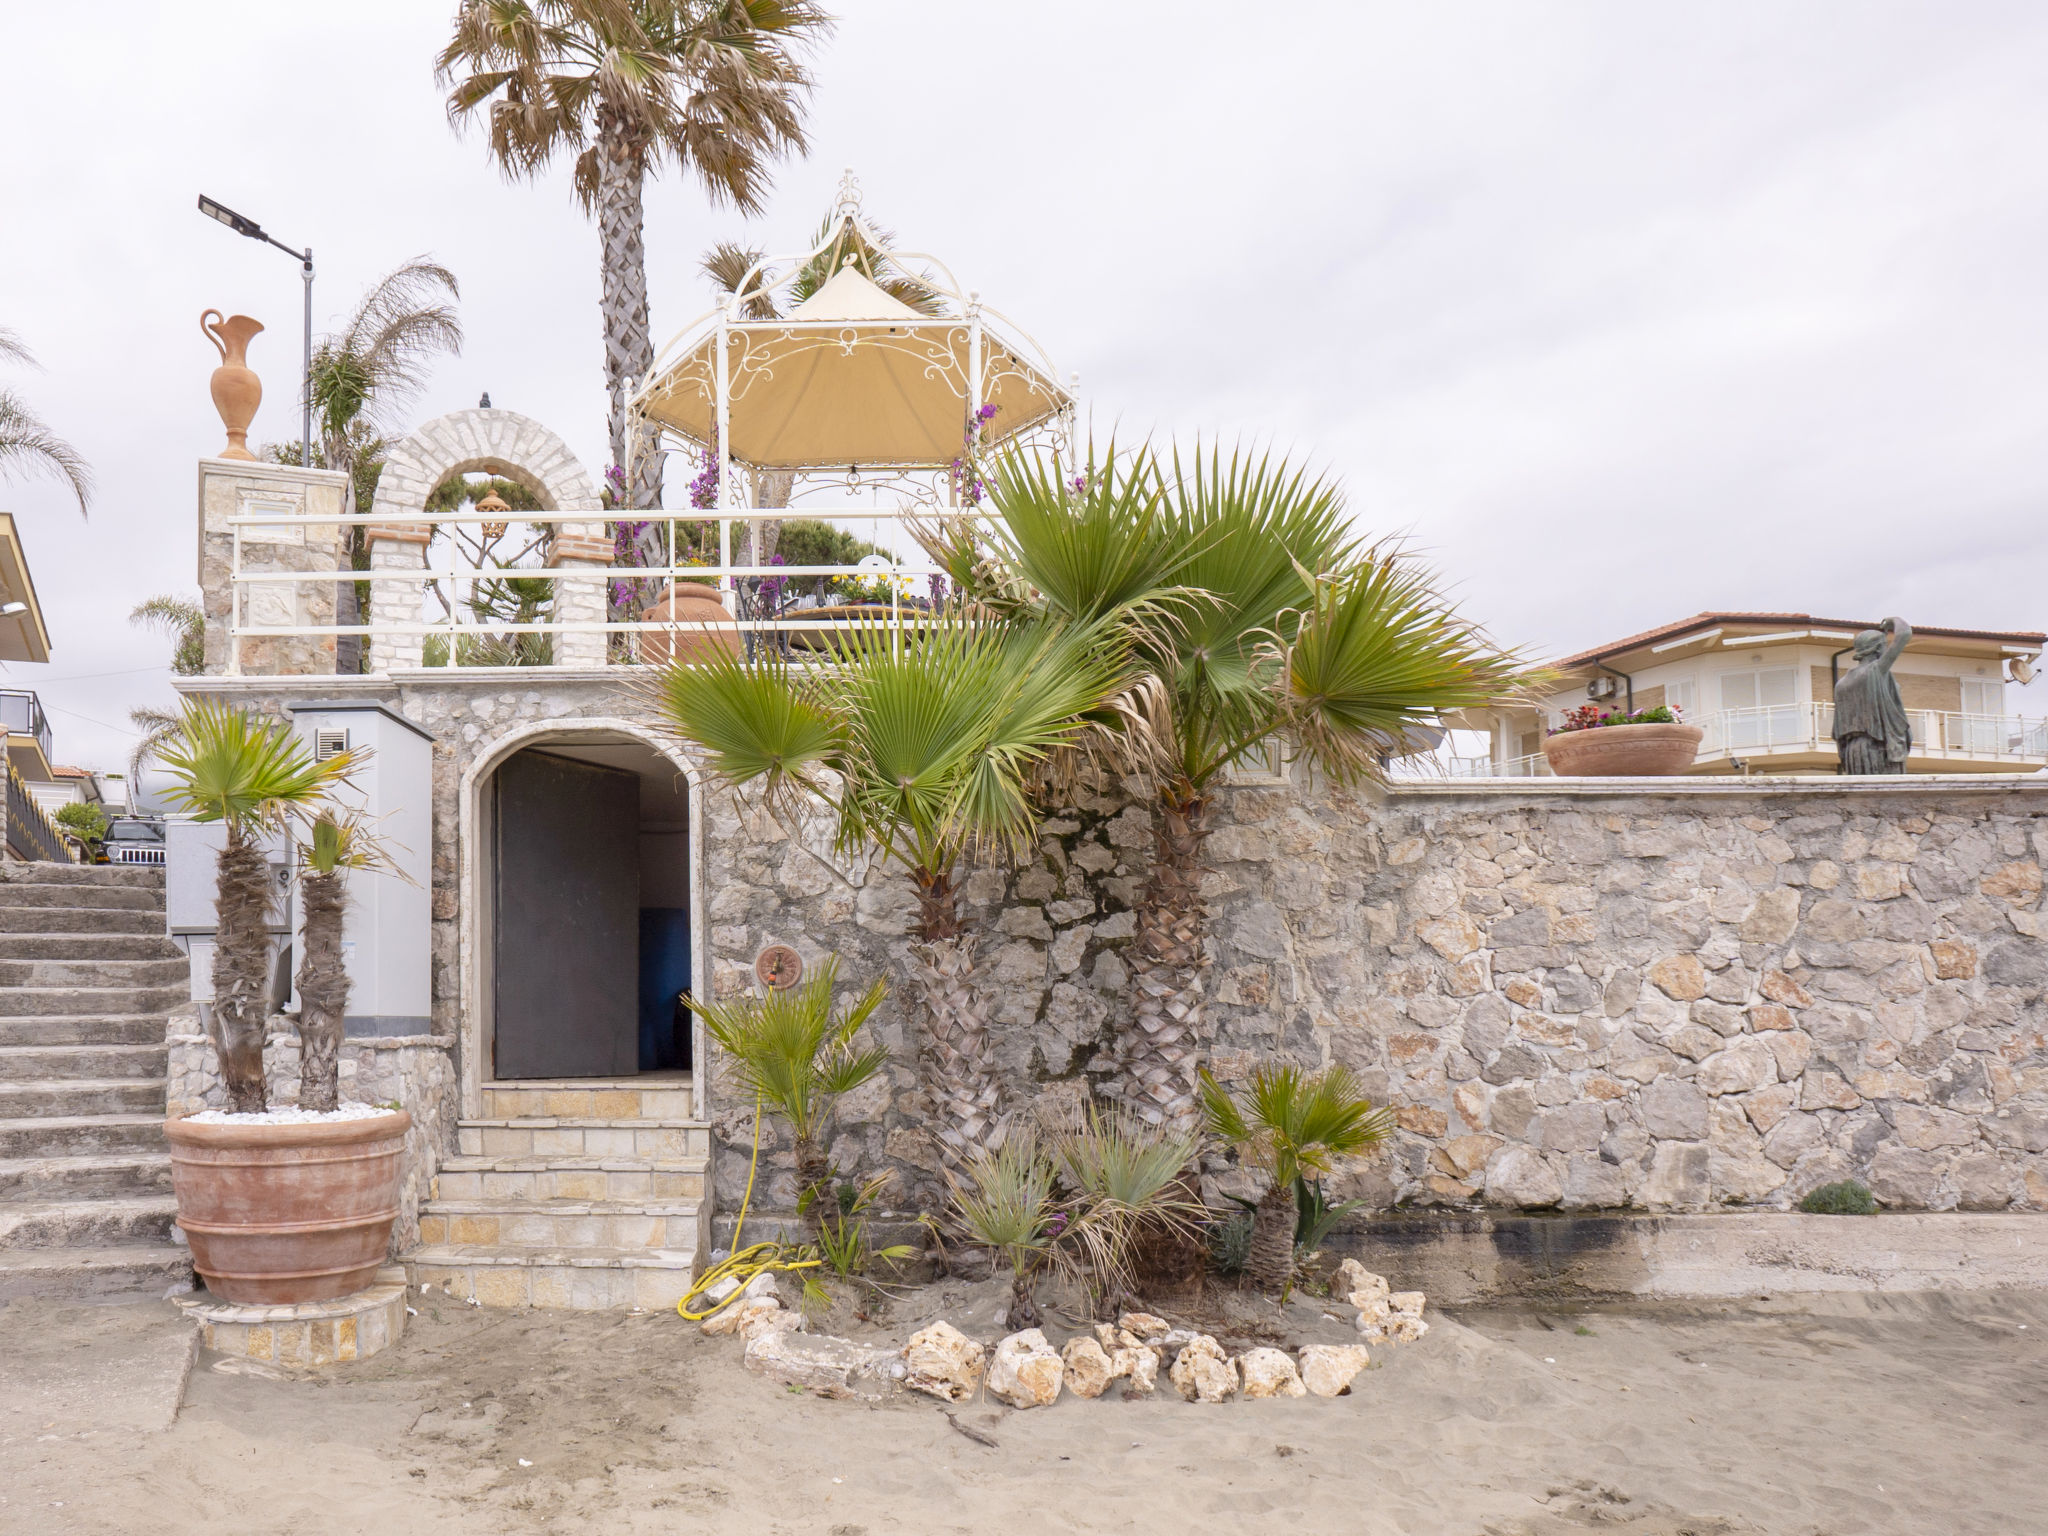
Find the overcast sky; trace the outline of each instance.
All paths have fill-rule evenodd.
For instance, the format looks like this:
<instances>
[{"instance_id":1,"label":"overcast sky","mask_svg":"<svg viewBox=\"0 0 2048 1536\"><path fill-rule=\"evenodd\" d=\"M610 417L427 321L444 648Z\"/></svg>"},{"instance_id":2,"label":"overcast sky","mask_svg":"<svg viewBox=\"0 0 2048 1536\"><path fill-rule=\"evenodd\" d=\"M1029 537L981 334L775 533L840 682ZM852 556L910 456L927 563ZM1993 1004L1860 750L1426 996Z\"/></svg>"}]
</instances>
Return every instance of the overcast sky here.
<instances>
[{"instance_id":1,"label":"overcast sky","mask_svg":"<svg viewBox=\"0 0 2048 1536\"><path fill-rule=\"evenodd\" d=\"M674 176L647 192L654 329L664 337L707 307L697 256L719 238L793 247L817 224L844 166L858 168L869 209L1034 333L1122 432L1249 434L1312 456L1342 476L1362 528L1408 534L1500 638L1557 655L1707 608L1776 609L1987 628L2048 628L2048 9L2035 0L1567 4L1040 0L1026 6L839 0L840 27L818 58L811 158L782 170L768 213L750 227ZM256 438L293 438L301 298L296 263L199 216L202 190L317 253L316 326L330 325L379 273L428 252L460 274L469 348L441 367L415 419L491 398L560 430L595 474L605 459L596 237L557 176L510 186L446 122L431 63L454 7L438 0L356 0L348 6L113 1L0 9L0 321L30 342L46 371L5 375L92 461L101 489L89 523L49 481L0 482L23 531L52 633L53 662L9 669L52 707L59 759L117 768L127 755L129 705L168 700L165 642L125 623L132 604L156 591L196 592L195 459L220 447L200 310L244 311L267 322L250 358L267 382Z\"/></svg>"}]
</instances>

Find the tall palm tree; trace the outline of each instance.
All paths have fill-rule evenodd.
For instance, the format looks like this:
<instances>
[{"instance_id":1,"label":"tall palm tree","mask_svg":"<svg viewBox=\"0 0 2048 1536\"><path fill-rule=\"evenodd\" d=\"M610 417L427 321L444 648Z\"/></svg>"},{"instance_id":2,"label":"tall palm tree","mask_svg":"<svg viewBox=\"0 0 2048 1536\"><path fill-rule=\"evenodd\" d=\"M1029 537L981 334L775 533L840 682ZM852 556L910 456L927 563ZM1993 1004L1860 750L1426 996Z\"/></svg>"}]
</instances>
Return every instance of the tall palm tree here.
<instances>
[{"instance_id":1,"label":"tall palm tree","mask_svg":"<svg viewBox=\"0 0 2048 1536\"><path fill-rule=\"evenodd\" d=\"M799 54L830 30L831 18L811 0L463 0L451 39L437 60L437 79L449 88L448 115L458 125L479 112L487 118L490 154L508 177L535 178L561 153L573 154L576 199L599 223L610 448L614 464L628 462L627 399L653 363L642 234L645 178L667 165L692 173L712 201L759 212L773 162L788 152L805 153L804 107L811 80ZM636 509L660 506L661 474L657 455L638 453L631 503Z\"/></svg>"},{"instance_id":2,"label":"tall palm tree","mask_svg":"<svg viewBox=\"0 0 2048 1536\"><path fill-rule=\"evenodd\" d=\"M0 475L17 469L46 473L61 479L72 489L82 515L88 514L93 485L91 472L81 455L64 440L51 431L20 395L9 389L0 388ZM0 360L35 368L35 358L17 334L0 326Z\"/></svg>"},{"instance_id":3,"label":"tall palm tree","mask_svg":"<svg viewBox=\"0 0 2048 1536\"><path fill-rule=\"evenodd\" d=\"M974 936L964 931L957 903L958 865L975 850L1021 853L1031 848L1037 820L1030 795L1032 775L1096 727L1090 720L1122 687L1121 661L1100 627L1030 622L1014 626L945 626L898 635L881 626L851 632L828 664L799 672L773 654L669 665L651 683L656 711L669 727L706 750L712 770L734 785L758 783L778 814L807 799L823 803L834 818L838 846L848 852L875 847L915 885L918 907L912 974L927 1013L927 1087L938 1110L941 1155L955 1167L999 1138L998 1095L989 1031L992 1000L976 980Z\"/></svg>"},{"instance_id":4,"label":"tall palm tree","mask_svg":"<svg viewBox=\"0 0 2048 1536\"><path fill-rule=\"evenodd\" d=\"M1207 915L1200 887L1214 793L1229 767L1276 738L1340 784L1379 777L1385 757L1430 728L1443 711L1493 703L1523 687L1521 663L1458 615L1422 570L1391 545L1363 545L1351 535L1340 487L1280 458L1215 447L1161 464L1145 451L1120 460L1113 448L1075 481L1056 464L1020 453L1005 455L987 471L992 521L977 535L963 522L923 536L959 584L999 610L1089 621L1120 617L1143 672L1144 729L1127 734L1130 762L1154 783L1154 848L1128 960L1131 1014L1112 1091L1147 1122L1192 1130L1198 1114L1197 1072L1203 1040Z\"/></svg>"},{"instance_id":5,"label":"tall palm tree","mask_svg":"<svg viewBox=\"0 0 2048 1536\"><path fill-rule=\"evenodd\" d=\"M274 895L264 837L305 816L356 768L360 756L351 749L316 762L285 720L265 719L215 699L186 699L175 736L158 751L175 784L166 797L197 821L224 823L227 840L217 859L216 934L213 967L215 1042L231 1112L261 1112L268 1106L262 1051L270 997L268 917Z\"/></svg>"}]
</instances>

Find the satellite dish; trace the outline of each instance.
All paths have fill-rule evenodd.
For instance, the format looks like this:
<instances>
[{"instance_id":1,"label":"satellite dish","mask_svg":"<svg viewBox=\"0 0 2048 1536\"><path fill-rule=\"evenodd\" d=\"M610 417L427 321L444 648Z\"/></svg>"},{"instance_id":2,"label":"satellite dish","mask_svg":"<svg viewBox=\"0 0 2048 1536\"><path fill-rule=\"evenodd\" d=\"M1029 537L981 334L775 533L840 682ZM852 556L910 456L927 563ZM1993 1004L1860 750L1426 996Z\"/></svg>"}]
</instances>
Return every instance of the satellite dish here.
<instances>
[{"instance_id":1,"label":"satellite dish","mask_svg":"<svg viewBox=\"0 0 2048 1536\"><path fill-rule=\"evenodd\" d=\"M2027 659L2019 657L2015 657L2008 660L2008 671L2012 680L2022 685L2030 683L2034 676L2034 669Z\"/></svg>"}]
</instances>

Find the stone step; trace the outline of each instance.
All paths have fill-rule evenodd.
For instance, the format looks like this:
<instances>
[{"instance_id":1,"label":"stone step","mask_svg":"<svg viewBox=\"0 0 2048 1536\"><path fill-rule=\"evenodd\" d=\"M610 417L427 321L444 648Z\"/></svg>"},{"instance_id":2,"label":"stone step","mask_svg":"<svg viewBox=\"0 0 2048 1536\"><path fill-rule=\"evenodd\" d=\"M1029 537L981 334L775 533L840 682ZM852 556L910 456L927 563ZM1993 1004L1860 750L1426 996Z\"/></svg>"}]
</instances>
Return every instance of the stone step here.
<instances>
[{"instance_id":1,"label":"stone step","mask_svg":"<svg viewBox=\"0 0 2048 1536\"><path fill-rule=\"evenodd\" d=\"M414 1285L422 1288L421 1306L433 1301L436 1290L489 1307L536 1307L581 1310L671 1310L692 1285L695 1252L677 1249L553 1249L492 1245L432 1244L408 1253L402 1260Z\"/></svg>"},{"instance_id":2,"label":"stone step","mask_svg":"<svg viewBox=\"0 0 2048 1536\"><path fill-rule=\"evenodd\" d=\"M187 986L191 966L185 957L174 954L168 958L127 959L96 957L50 957L31 959L0 959L0 988L120 988Z\"/></svg>"},{"instance_id":3,"label":"stone step","mask_svg":"<svg viewBox=\"0 0 2048 1536\"><path fill-rule=\"evenodd\" d=\"M691 1081L685 1075L650 1079L576 1079L524 1082L483 1087L482 1119L512 1119L534 1117L615 1119L691 1119L695 1113Z\"/></svg>"},{"instance_id":4,"label":"stone step","mask_svg":"<svg viewBox=\"0 0 2048 1536\"><path fill-rule=\"evenodd\" d=\"M132 910L86 910L6 906L4 895L0 895L0 933L47 933L71 936L106 934L163 936L166 931L166 915L160 911Z\"/></svg>"},{"instance_id":5,"label":"stone step","mask_svg":"<svg viewBox=\"0 0 2048 1536\"><path fill-rule=\"evenodd\" d=\"M424 1244L497 1245L573 1249L698 1249L706 1226L699 1200L594 1201L560 1200L436 1200L427 1201L420 1210L420 1238Z\"/></svg>"},{"instance_id":6,"label":"stone step","mask_svg":"<svg viewBox=\"0 0 2048 1536\"><path fill-rule=\"evenodd\" d=\"M465 1119L458 1121L458 1150L462 1155L490 1157L571 1156L646 1158L709 1157L711 1128L703 1121L679 1119L612 1119L538 1116L496 1119Z\"/></svg>"},{"instance_id":7,"label":"stone step","mask_svg":"<svg viewBox=\"0 0 2048 1536\"><path fill-rule=\"evenodd\" d=\"M38 885L59 884L70 886L142 888L162 892L166 883L166 871L160 866L82 865L41 862L0 865L0 902L6 901L6 887L17 885Z\"/></svg>"},{"instance_id":8,"label":"stone step","mask_svg":"<svg viewBox=\"0 0 2048 1536\"><path fill-rule=\"evenodd\" d=\"M32 933L0 933L0 959L103 961L107 960L171 960L187 964L183 954L164 933L160 923L149 933L44 932Z\"/></svg>"},{"instance_id":9,"label":"stone step","mask_svg":"<svg viewBox=\"0 0 2048 1536\"><path fill-rule=\"evenodd\" d=\"M0 1201L0 1250L110 1247L171 1242L177 1202L170 1194L102 1199Z\"/></svg>"},{"instance_id":10,"label":"stone step","mask_svg":"<svg viewBox=\"0 0 2048 1536\"><path fill-rule=\"evenodd\" d=\"M7 1017L155 1013L166 1014L191 998L188 984L173 986L122 986L16 987L0 991L0 1015Z\"/></svg>"},{"instance_id":11,"label":"stone step","mask_svg":"<svg viewBox=\"0 0 2048 1536\"><path fill-rule=\"evenodd\" d=\"M708 1182L708 1158L643 1159L561 1155L495 1158L462 1155L444 1161L434 1179L429 1199L457 1201L509 1200L524 1201L572 1200L579 1201L703 1200Z\"/></svg>"},{"instance_id":12,"label":"stone step","mask_svg":"<svg viewBox=\"0 0 2048 1536\"><path fill-rule=\"evenodd\" d=\"M106 1115L127 1116L154 1113L161 1122L168 1102L166 1081L111 1079L107 1080L64 1080L28 1083L0 1081L0 1122L23 1119L89 1117Z\"/></svg>"},{"instance_id":13,"label":"stone step","mask_svg":"<svg viewBox=\"0 0 2048 1536\"><path fill-rule=\"evenodd\" d=\"M118 1199L137 1196L167 1194L172 1190L171 1162L167 1150L58 1155L0 1160L0 1200Z\"/></svg>"},{"instance_id":14,"label":"stone step","mask_svg":"<svg viewBox=\"0 0 2048 1536\"><path fill-rule=\"evenodd\" d=\"M115 884L40 881L36 882L11 882L0 886L0 905L11 909L32 908L61 908L81 911L140 910L160 915L166 910L163 888Z\"/></svg>"},{"instance_id":15,"label":"stone step","mask_svg":"<svg viewBox=\"0 0 2048 1536\"><path fill-rule=\"evenodd\" d=\"M162 1043L166 1036L166 1016L159 1014L120 1014L98 1015L83 1014L16 1018L0 1017L0 1046L119 1045L142 1045Z\"/></svg>"},{"instance_id":16,"label":"stone step","mask_svg":"<svg viewBox=\"0 0 2048 1536\"><path fill-rule=\"evenodd\" d=\"M0 1118L0 1159L16 1160L111 1155L141 1152L165 1153L166 1144L163 1132L165 1113L160 1098L155 1110L120 1114L55 1114L34 1118Z\"/></svg>"},{"instance_id":17,"label":"stone step","mask_svg":"<svg viewBox=\"0 0 2048 1536\"><path fill-rule=\"evenodd\" d=\"M0 1045L0 1082L24 1083L33 1081L147 1079L161 1083L167 1077L169 1046L160 1040L156 1043L109 1044L87 1043Z\"/></svg>"},{"instance_id":18,"label":"stone step","mask_svg":"<svg viewBox=\"0 0 2048 1536\"><path fill-rule=\"evenodd\" d=\"M97 1247L0 1250L0 1301L29 1297L99 1302L157 1299L174 1286L185 1290L194 1283L189 1250L167 1243Z\"/></svg>"}]
</instances>

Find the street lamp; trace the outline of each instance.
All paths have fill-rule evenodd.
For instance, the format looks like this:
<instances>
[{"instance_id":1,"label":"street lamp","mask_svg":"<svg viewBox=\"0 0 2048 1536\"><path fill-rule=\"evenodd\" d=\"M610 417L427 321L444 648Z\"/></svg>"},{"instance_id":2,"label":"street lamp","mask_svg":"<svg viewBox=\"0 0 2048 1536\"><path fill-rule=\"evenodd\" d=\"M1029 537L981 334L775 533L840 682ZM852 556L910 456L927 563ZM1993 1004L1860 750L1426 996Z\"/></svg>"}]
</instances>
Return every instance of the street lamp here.
<instances>
[{"instance_id":1,"label":"street lamp","mask_svg":"<svg viewBox=\"0 0 2048 1536\"><path fill-rule=\"evenodd\" d=\"M314 271L313 254L310 248L298 252L264 231L258 224L201 193L197 205L201 212L246 237L263 241L301 259L304 285L304 381L302 393L302 467L311 468L310 460L312 293Z\"/></svg>"}]
</instances>

